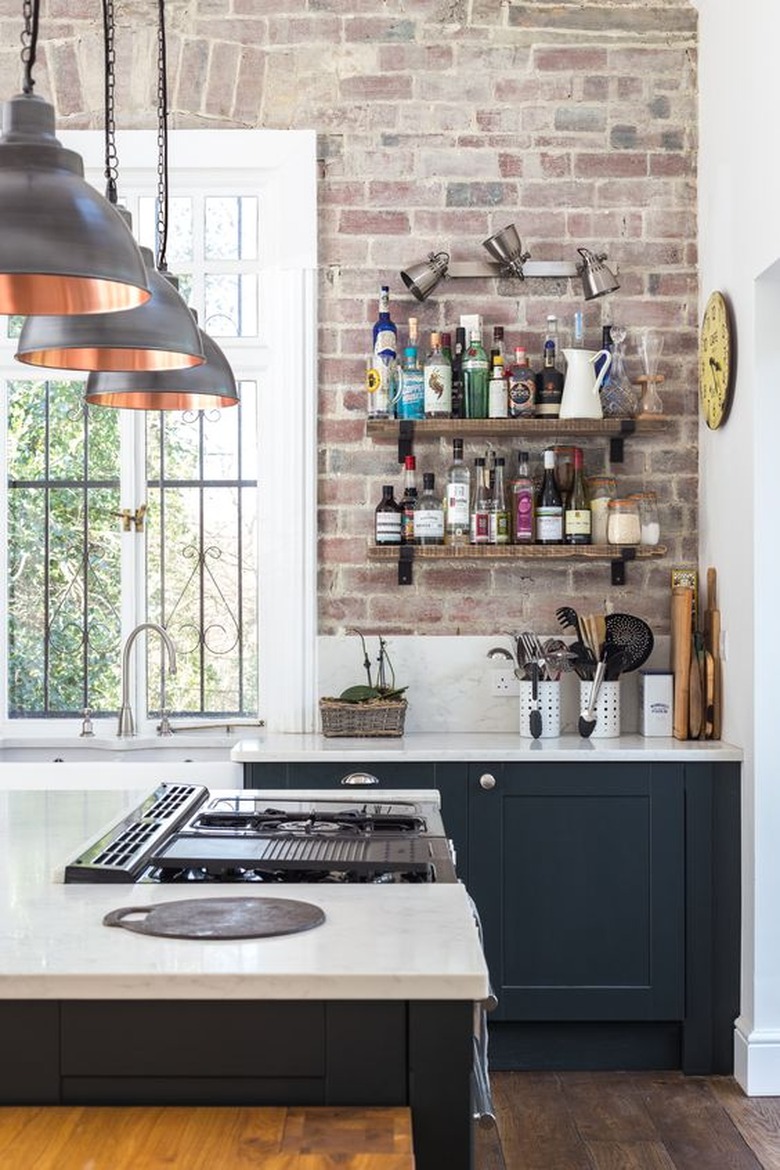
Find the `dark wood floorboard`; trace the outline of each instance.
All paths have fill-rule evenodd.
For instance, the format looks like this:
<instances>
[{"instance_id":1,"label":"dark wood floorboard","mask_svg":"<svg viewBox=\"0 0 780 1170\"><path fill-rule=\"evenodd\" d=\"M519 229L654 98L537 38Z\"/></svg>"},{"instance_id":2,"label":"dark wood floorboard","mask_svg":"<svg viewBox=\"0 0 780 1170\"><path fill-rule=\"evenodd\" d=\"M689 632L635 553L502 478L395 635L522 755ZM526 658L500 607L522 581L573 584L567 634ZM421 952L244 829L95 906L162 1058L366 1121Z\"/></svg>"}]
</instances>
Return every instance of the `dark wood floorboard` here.
<instances>
[{"instance_id":1,"label":"dark wood floorboard","mask_svg":"<svg viewBox=\"0 0 780 1170\"><path fill-rule=\"evenodd\" d=\"M477 1170L780 1170L780 1098L747 1098L732 1077L687 1077L675 1072L602 1073L572 1072L498 1072L490 1075L498 1127L477 1133Z\"/></svg>"}]
</instances>

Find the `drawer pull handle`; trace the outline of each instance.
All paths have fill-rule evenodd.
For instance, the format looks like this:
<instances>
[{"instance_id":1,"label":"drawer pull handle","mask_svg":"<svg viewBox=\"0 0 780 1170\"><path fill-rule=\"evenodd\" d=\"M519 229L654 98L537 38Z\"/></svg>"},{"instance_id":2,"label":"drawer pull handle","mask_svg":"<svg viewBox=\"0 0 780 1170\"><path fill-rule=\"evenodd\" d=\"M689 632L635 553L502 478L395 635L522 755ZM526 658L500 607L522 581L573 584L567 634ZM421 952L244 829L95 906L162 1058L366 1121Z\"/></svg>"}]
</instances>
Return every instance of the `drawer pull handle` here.
<instances>
[{"instance_id":1,"label":"drawer pull handle","mask_svg":"<svg viewBox=\"0 0 780 1170\"><path fill-rule=\"evenodd\" d=\"M480 776L479 783L484 790L492 790L496 785L496 779L491 773L485 773Z\"/></svg>"},{"instance_id":2,"label":"drawer pull handle","mask_svg":"<svg viewBox=\"0 0 780 1170\"><path fill-rule=\"evenodd\" d=\"M379 785L379 781L377 777L367 772L355 772L347 775L342 778L340 782L341 786L374 786Z\"/></svg>"}]
</instances>

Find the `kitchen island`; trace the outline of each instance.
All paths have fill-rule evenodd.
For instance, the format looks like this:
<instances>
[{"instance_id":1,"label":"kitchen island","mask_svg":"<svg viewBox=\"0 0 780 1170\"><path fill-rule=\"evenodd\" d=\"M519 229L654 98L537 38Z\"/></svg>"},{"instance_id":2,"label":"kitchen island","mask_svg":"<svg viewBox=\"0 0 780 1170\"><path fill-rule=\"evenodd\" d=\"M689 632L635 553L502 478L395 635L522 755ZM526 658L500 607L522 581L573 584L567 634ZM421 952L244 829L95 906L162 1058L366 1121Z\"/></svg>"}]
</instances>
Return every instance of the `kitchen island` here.
<instances>
[{"instance_id":1,"label":"kitchen island","mask_svg":"<svg viewBox=\"0 0 780 1170\"><path fill-rule=\"evenodd\" d=\"M412 1108L419 1170L470 1167L470 1082L474 1004L488 996L487 972L467 894L461 884L400 885L274 886L273 896L313 902L325 912L325 923L301 934L239 941L200 941L147 937L103 926L103 915L116 907L225 895L225 886L63 885L62 866L89 839L135 803L144 792L115 789L111 791L0 791L0 1017L8 1050L18 1054L0 1073L0 1101L7 1103L104 1103L409 1104Z\"/></svg>"}]
</instances>

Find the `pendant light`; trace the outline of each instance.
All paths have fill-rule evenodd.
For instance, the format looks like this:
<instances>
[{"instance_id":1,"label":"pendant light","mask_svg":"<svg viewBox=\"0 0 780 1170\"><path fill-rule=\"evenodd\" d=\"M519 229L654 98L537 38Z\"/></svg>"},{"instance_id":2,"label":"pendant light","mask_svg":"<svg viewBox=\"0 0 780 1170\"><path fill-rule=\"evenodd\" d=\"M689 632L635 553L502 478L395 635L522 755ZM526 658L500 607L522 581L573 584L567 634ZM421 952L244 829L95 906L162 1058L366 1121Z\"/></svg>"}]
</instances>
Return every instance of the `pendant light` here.
<instances>
[{"instance_id":1,"label":"pendant light","mask_svg":"<svg viewBox=\"0 0 780 1170\"><path fill-rule=\"evenodd\" d=\"M0 139L0 314L77 314L115 311L140 305L149 298L146 269L136 242L116 209L83 178L83 162L78 153L65 149L55 136L54 106L33 93L33 71L37 48L40 0L23 0L24 26L22 34L23 92L3 103Z\"/></svg>"},{"instance_id":2,"label":"pendant light","mask_svg":"<svg viewBox=\"0 0 780 1170\"><path fill-rule=\"evenodd\" d=\"M85 401L93 405L142 410L196 410L220 408L238 404L239 398L234 376L224 353L208 334L198 329L205 356L205 363L194 367L141 372L92 371L87 380ZM158 0L158 189L157 244L158 268L164 271L167 242L168 194L167 110L167 81L164 0ZM193 311L192 320L197 330L197 321Z\"/></svg>"},{"instance_id":3,"label":"pendant light","mask_svg":"<svg viewBox=\"0 0 780 1170\"><path fill-rule=\"evenodd\" d=\"M151 297L145 304L128 312L67 316L28 316L19 338L16 360L29 365L67 370L107 370L136 371L188 367L203 364L204 356L199 330L177 288L177 282L164 271L157 271L151 249L141 247ZM107 201L115 206L117 201L117 160L115 142L114 92L114 17L113 0L103 0L105 87L105 169Z\"/></svg>"}]
</instances>

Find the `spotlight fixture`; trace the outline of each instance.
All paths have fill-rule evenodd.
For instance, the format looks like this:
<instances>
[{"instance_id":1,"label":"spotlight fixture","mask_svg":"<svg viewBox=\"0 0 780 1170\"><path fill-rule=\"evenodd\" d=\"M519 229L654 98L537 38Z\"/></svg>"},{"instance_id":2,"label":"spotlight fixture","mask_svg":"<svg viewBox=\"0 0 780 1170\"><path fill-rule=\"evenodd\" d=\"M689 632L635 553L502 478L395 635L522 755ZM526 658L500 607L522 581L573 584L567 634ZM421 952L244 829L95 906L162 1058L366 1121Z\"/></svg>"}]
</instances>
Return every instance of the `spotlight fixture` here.
<instances>
[{"instance_id":1,"label":"spotlight fixture","mask_svg":"<svg viewBox=\"0 0 780 1170\"><path fill-rule=\"evenodd\" d=\"M143 370L176 368L202 364L204 357L198 327L178 290L177 281L166 272L158 272L150 249L141 247L151 298L144 304L128 312L57 316L36 315L28 317L20 333L16 359L28 365L70 370ZM115 141L114 82L114 25L113 0L103 0L105 103L105 174L107 182L106 199L115 207L117 202L117 155ZM131 227L130 216L124 209L116 209L119 213Z\"/></svg>"},{"instance_id":2,"label":"spotlight fixture","mask_svg":"<svg viewBox=\"0 0 780 1170\"><path fill-rule=\"evenodd\" d=\"M418 300L422 302L433 292L443 278L447 275L450 257L448 253L444 252L435 253L431 252L426 260L413 265L400 273L403 282Z\"/></svg>"},{"instance_id":3,"label":"spotlight fixture","mask_svg":"<svg viewBox=\"0 0 780 1170\"><path fill-rule=\"evenodd\" d=\"M606 253L596 254L585 248L577 248L578 253L584 258L582 264L577 266L577 274L581 277L582 281L584 299L589 300L597 298L617 290L620 286L614 274L604 263L607 257Z\"/></svg>"},{"instance_id":4,"label":"spotlight fixture","mask_svg":"<svg viewBox=\"0 0 780 1170\"><path fill-rule=\"evenodd\" d=\"M514 224L510 224L483 242L483 246L493 258L500 264L503 271L516 277L521 280L525 279L523 266L530 257L530 252L522 252L522 244Z\"/></svg>"},{"instance_id":5,"label":"spotlight fixture","mask_svg":"<svg viewBox=\"0 0 780 1170\"><path fill-rule=\"evenodd\" d=\"M112 312L140 305L150 298L146 270L135 240L115 208L83 178L83 161L77 153L65 149L55 136L54 106L35 94L32 72L36 57L40 0L24 4L24 26L22 34L23 92L3 103L0 142L0 314L74 314Z\"/></svg>"}]
</instances>

